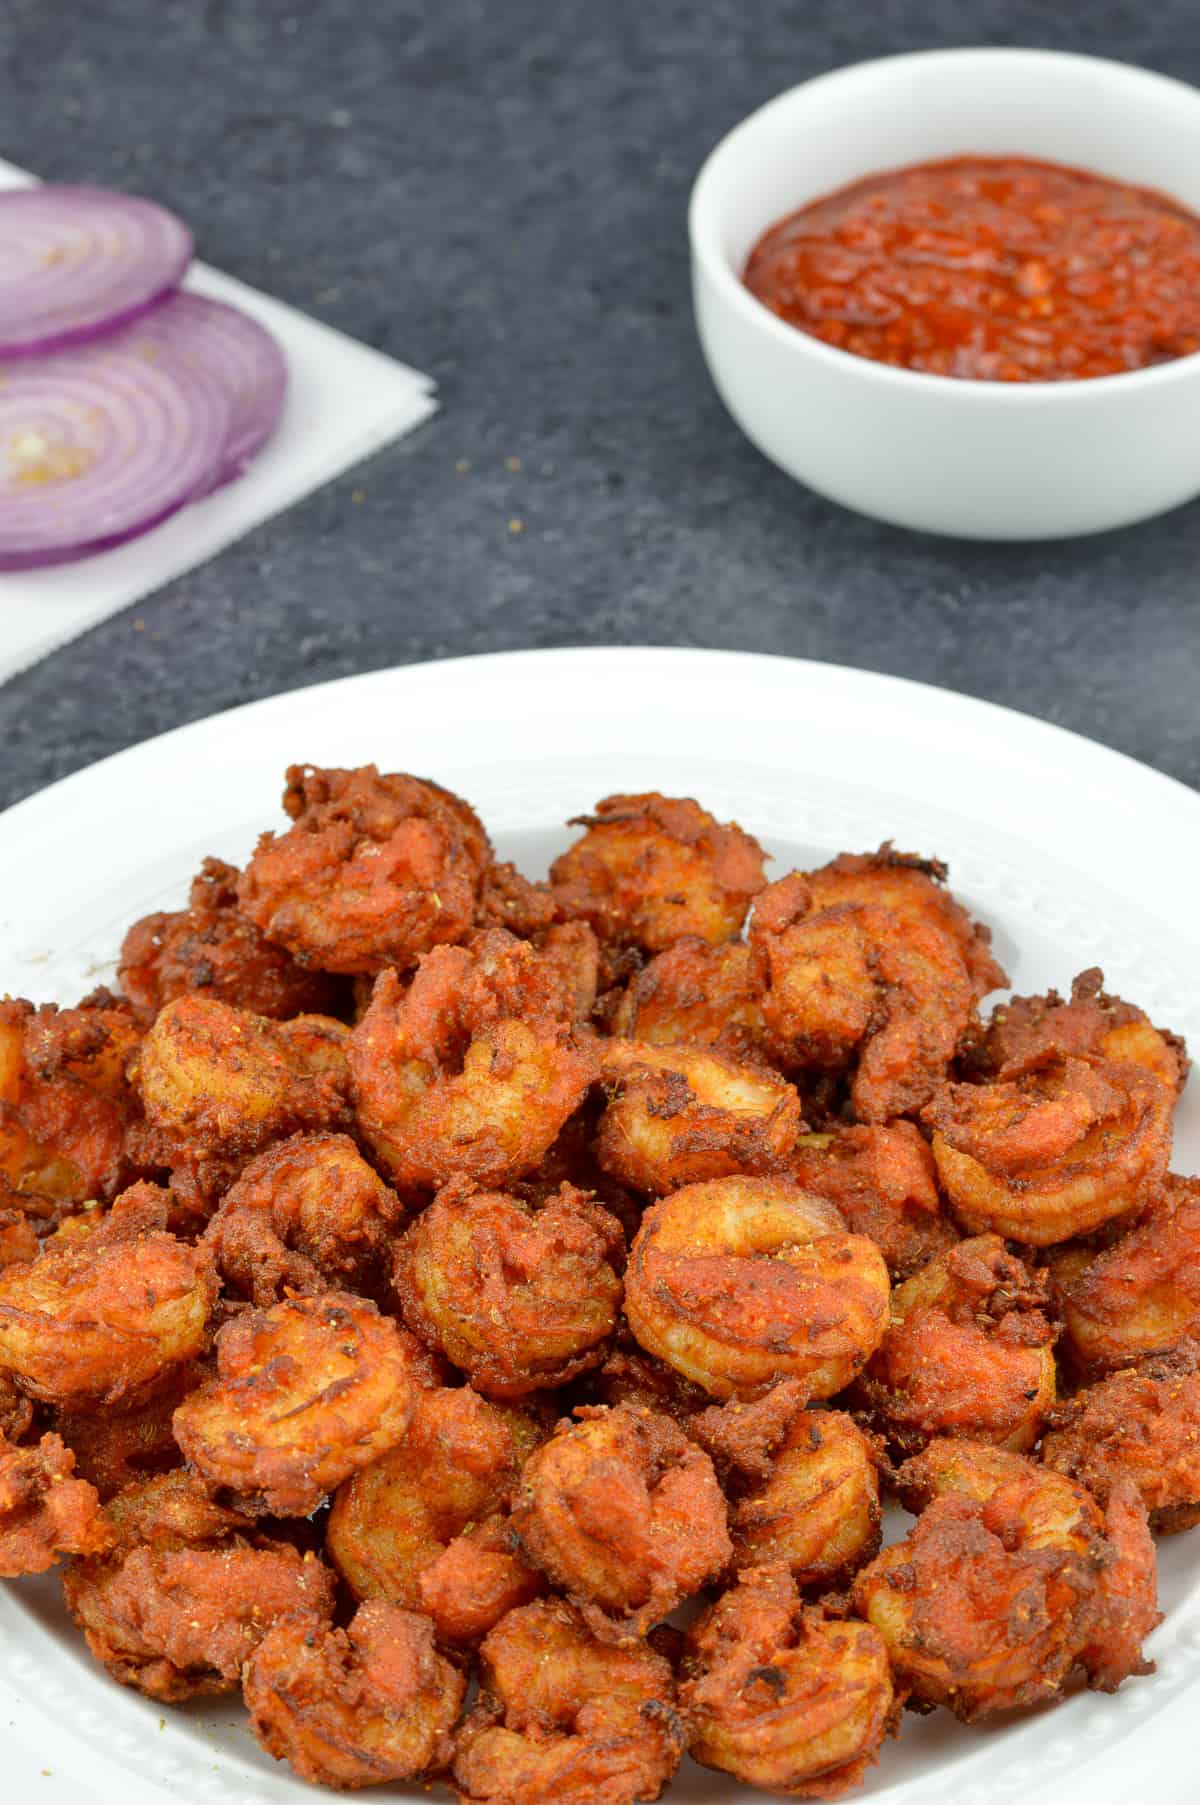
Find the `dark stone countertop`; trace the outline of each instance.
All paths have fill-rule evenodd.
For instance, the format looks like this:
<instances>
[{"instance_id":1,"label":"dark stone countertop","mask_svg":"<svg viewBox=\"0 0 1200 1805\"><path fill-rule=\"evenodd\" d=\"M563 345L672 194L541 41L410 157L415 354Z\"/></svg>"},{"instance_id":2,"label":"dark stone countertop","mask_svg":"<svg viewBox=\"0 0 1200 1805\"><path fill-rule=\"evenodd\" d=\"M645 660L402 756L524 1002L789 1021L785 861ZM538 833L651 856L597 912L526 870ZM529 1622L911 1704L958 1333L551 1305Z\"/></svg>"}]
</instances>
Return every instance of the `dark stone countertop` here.
<instances>
[{"instance_id":1,"label":"dark stone countertop","mask_svg":"<svg viewBox=\"0 0 1200 1805\"><path fill-rule=\"evenodd\" d=\"M435 375L444 409L432 424L0 689L0 802L8 802L130 742L253 697L385 664L514 647L619 642L732 647L801 655L905 674L1004 702L1100 738L1192 783L1200 783L1200 505L1129 531L1057 546L985 547L914 537L848 514L799 488L758 457L726 417L704 373L690 317L685 200L700 159L729 126L779 89L838 64L889 51L975 42L1091 49L1200 82L1200 27L1193 0L1063 6L1058 0L812 0L322 0L87 0L76 8L9 0L0 19L0 152L51 177L145 189L188 216L206 259Z\"/></svg>"}]
</instances>

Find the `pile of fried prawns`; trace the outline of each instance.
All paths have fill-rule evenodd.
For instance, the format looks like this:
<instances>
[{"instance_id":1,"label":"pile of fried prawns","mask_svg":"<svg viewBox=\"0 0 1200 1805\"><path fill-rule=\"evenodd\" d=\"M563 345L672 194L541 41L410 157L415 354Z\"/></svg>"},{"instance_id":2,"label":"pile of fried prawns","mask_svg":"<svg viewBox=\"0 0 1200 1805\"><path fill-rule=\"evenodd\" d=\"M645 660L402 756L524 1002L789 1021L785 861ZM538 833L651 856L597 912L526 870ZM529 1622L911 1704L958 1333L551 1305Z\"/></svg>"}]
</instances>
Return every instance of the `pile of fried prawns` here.
<instances>
[{"instance_id":1,"label":"pile of fried prawns","mask_svg":"<svg viewBox=\"0 0 1200 1805\"><path fill-rule=\"evenodd\" d=\"M1200 1519L1200 1181L1169 1174L1173 1114L1187 1071L1183 1042L1084 970L1069 989L980 1007L1007 979L937 862L886 845L767 881L763 848L692 800L637 793L601 800L542 882L499 861L472 807L435 783L403 774L293 766L280 831L264 833L244 869L207 859L182 910L140 920L125 937L118 984L69 1007L0 1004L0 1575L59 1569L68 1612L111 1677L159 1702L241 1691L255 1736L305 1780L338 1788L443 1780L465 1805L626 1805L659 1797L685 1755L767 1792L828 1799L859 1781L908 1709L976 1720L1149 1672L1141 1643L1157 1623L1155 1539ZM911 1513L904 1537L881 1549L881 1501Z\"/></svg>"}]
</instances>

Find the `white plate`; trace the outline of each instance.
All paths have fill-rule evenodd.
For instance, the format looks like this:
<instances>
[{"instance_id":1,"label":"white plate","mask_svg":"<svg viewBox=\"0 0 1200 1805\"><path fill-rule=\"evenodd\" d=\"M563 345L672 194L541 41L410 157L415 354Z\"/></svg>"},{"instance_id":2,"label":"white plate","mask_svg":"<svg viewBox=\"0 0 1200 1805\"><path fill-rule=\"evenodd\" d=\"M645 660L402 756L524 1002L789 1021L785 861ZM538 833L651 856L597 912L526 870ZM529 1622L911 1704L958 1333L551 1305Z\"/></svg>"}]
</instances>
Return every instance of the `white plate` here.
<instances>
[{"instance_id":1,"label":"white plate","mask_svg":"<svg viewBox=\"0 0 1200 1805\"><path fill-rule=\"evenodd\" d=\"M179 730L86 770L0 816L0 989L66 1002L110 974L122 927L139 914L181 895L205 852L243 858L261 827L276 824L283 769L291 761L379 764L436 776L478 805L502 852L534 870L567 841L566 818L612 790L649 787L698 796L721 817L736 815L776 855L776 871L885 839L949 859L954 890L995 928L998 951L1021 991L1066 984L1077 969L1103 962L1110 985L1199 1043L1200 796L1118 755L1012 712L899 680L783 659L695 651L607 650L528 653L452 661L359 677L258 703ZM53 1579L0 1589L0 1733L4 1733L5 1805L52 1799L126 1805L175 1805L181 1800L258 1805L315 1797L256 1747L233 1699L168 1711L106 1681L63 1620ZM1159 1671L1107 1698L1089 1694L993 1728L963 1728L945 1713L907 1720L858 1797L900 1805L991 1805L1002 1800L1127 1805L1152 1769L1155 1805L1194 1800L1193 1716L1200 1699L1200 1531L1160 1544L1165 1623L1151 1641ZM717 1776L687 1767L668 1796L680 1805L749 1796ZM1200 1170L1200 1086L1180 1107L1176 1167Z\"/></svg>"}]
</instances>

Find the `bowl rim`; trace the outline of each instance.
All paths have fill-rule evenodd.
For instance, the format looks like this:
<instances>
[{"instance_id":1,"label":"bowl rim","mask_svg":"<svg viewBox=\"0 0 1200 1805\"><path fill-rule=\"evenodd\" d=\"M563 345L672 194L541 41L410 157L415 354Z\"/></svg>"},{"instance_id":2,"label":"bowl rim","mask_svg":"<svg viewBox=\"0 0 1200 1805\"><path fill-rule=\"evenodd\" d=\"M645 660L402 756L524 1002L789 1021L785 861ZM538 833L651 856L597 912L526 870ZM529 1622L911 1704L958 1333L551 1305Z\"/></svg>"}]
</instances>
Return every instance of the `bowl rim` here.
<instances>
[{"instance_id":1,"label":"bowl rim","mask_svg":"<svg viewBox=\"0 0 1200 1805\"><path fill-rule=\"evenodd\" d=\"M1035 380L1014 383L951 376L890 365L832 346L779 318L750 291L722 253L716 241L716 208L710 197L718 164L769 114L790 110L802 94L872 69L893 69L899 74L906 65L990 60L995 62L1087 65L1135 85L1169 90L1184 97L1200 111L1200 86L1118 59L1033 47L980 45L901 52L840 65L791 86L764 102L725 133L707 154L693 182L686 213L691 256L721 296L749 325L795 355L812 357L831 371L927 396L938 390L971 406L1086 406L1090 397L1112 396L1114 383L1130 397L1200 372L1200 350L1142 369L1072 380Z\"/></svg>"}]
</instances>

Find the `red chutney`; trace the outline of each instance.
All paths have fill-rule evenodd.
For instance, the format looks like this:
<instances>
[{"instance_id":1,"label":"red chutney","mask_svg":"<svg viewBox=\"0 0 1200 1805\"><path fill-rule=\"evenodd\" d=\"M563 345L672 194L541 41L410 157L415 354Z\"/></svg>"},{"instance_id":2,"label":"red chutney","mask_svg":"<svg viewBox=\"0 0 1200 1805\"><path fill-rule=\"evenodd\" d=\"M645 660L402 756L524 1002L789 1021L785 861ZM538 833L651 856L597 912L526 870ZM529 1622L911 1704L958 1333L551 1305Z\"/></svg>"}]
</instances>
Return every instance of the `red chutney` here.
<instances>
[{"instance_id":1,"label":"red chutney","mask_svg":"<svg viewBox=\"0 0 1200 1805\"><path fill-rule=\"evenodd\" d=\"M753 249L744 274L745 285L780 318L826 343L875 361L949 377L1014 382L1090 378L1138 369L1200 351L1200 219L1167 196L1071 168L1018 158L966 157L877 174L806 206L772 226Z\"/></svg>"}]
</instances>

